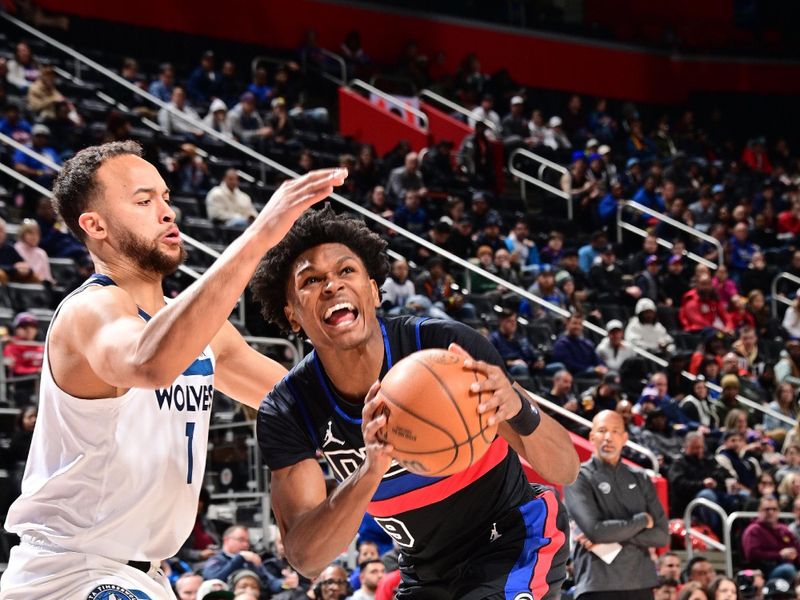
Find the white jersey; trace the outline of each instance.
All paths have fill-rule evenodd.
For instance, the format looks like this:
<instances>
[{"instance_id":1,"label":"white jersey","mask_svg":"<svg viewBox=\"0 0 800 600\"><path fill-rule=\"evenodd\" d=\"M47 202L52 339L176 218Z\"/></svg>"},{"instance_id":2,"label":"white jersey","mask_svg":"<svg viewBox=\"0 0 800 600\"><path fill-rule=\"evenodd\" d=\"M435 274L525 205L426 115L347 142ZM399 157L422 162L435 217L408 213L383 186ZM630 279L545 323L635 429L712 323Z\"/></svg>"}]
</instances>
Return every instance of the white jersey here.
<instances>
[{"instance_id":1,"label":"white jersey","mask_svg":"<svg viewBox=\"0 0 800 600\"><path fill-rule=\"evenodd\" d=\"M195 524L197 504L205 468L214 379L214 356L209 346L167 389L131 388L121 397L87 400L71 396L55 384L46 350L41 377L39 411L22 485L22 493L9 510L4 528L21 536L26 534L70 551L88 553L124 561L159 561L175 554L187 538ZM92 285L115 285L109 277L94 274L75 294ZM150 318L140 310L143 319Z\"/></svg>"}]
</instances>

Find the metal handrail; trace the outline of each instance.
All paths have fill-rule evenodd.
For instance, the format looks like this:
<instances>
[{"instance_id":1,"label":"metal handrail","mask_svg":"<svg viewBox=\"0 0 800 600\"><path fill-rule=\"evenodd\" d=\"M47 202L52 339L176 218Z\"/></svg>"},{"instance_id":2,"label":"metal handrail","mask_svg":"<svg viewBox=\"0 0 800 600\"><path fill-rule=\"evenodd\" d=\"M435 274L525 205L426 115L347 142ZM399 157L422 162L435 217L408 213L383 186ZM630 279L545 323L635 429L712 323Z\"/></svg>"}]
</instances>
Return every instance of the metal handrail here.
<instances>
[{"instance_id":1,"label":"metal handrail","mask_svg":"<svg viewBox=\"0 0 800 600\"><path fill-rule=\"evenodd\" d=\"M717 268L723 264L724 260L724 250L719 240L694 228L639 203L632 200L626 200L618 205L618 241L621 241L621 231L623 222L621 218L622 211L627 208L635 210L648 215L674 227L699 239L714 245L718 252L718 261L716 265L704 258L694 255L693 261L702 262L711 268Z\"/></svg>"},{"instance_id":2,"label":"metal handrail","mask_svg":"<svg viewBox=\"0 0 800 600\"><path fill-rule=\"evenodd\" d=\"M773 318L777 316L777 301L792 307L793 301L781 294L778 294L777 285L779 280L784 279L796 284L800 287L800 278L785 271L776 275L771 284L771 309Z\"/></svg>"},{"instance_id":3,"label":"metal handrail","mask_svg":"<svg viewBox=\"0 0 800 600\"><path fill-rule=\"evenodd\" d=\"M347 71L346 62L342 56L334 52L324 48L319 48L322 54L333 60L339 64L341 76L337 81L334 77L334 82L340 85L345 85L347 80Z\"/></svg>"},{"instance_id":4,"label":"metal handrail","mask_svg":"<svg viewBox=\"0 0 800 600\"><path fill-rule=\"evenodd\" d=\"M54 162L47 156L39 153L27 146L0 132L0 139L3 143L12 147L37 160L43 164L54 170L59 170L60 166Z\"/></svg>"},{"instance_id":5,"label":"metal handrail","mask_svg":"<svg viewBox=\"0 0 800 600\"><path fill-rule=\"evenodd\" d=\"M689 502L684 512L683 520L687 538L686 548L687 552L687 559L691 559L693 555L693 548L691 542L691 537L696 537L719 550L728 553L730 548L729 538L721 544L691 527L691 515L695 508L699 506L703 506L712 510L720 516L723 524L728 517L727 512L719 505L705 498L695 498Z\"/></svg>"},{"instance_id":6,"label":"metal handrail","mask_svg":"<svg viewBox=\"0 0 800 600\"><path fill-rule=\"evenodd\" d=\"M618 241L621 240L621 230L623 229L636 234L642 237L645 237L650 234L645 230L630 223L621 220L620 211L618 206L617 228L618 234ZM713 269L717 269L717 265L707 259L685 249L683 255L687 258L693 261ZM671 251L674 246L673 243L661 238L657 238L657 244Z\"/></svg>"},{"instance_id":7,"label":"metal handrail","mask_svg":"<svg viewBox=\"0 0 800 600\"><path fill-rule=\"evenodd\" d=\"M407 103L391 95L384 92L362 80L358 78L351 80L348 87L353 88L360 88L376 95L396 106L403 109L417 117L423 125L419 126L427 132L429 128L429 123L427 115L423 112Z\"/></svg>"},{"instance_id":8,"label":"metal handrail","mask_svg":"<svg viewBox=\"0 0 800 600\"><path fill-rule=\"evenodd\" d=\"M556 404L529 390L525 391L534 398L537 403L558 414L580 425L591 429L592 423L588 420ZM659 467L658 460L654 453L649 449L635 442L627 441L625 446L646 456L654 467L651 469L646 469L654 475L659 475Z\"/></svg>"},{"instance_id":9,"label":"metal handrail","mask_svg":"<svg viewBox=\"0 0 800 600\"><path fill-rule=\"evenodd\" d=\"M22 29L90 67L130 91L147 99L152 103L175 115L180 116L211 137L221 141L280 173L292 178L300 177L298 173L271 159L234 139L228 138L199 120L195 120L186 117L169 104L164 102L121 77L116 73L5 12L0 12L0 16ZM485 270L402 228L356 203L334 192L329 197L347 208L393 231L415 243L470 271L479 275L562 317L567 317L571 314L564 309L532 294L519 286L512 284ZM644 349L637 346L632 346L633 351L664 369L668 366L667 361ZM739 401L758 410L771 414L780 420L794 425L795 421L777 413L773 413L741 396L736 396ZM605 337L609 334L606 330L584 319L584 328ZM537 159L564 169L559 165L529 152ZM685 371L681 374L692 381L697 377ZM716 391L722 391L719 386L709 383L708 387ZM12 170L12 176L20 175ZM40 190L45 189L32 182ZM5 166L0 163L0 170Z\"/></svg>"},{"instance_id":10,"label":"metal handrail","mask_svg":"<svg viewBox=\"0 0 800 600\"><path fill-rule=\"evenodd\" d=\"M300 362L302 358L296 346L284 338L250 336L244 336L244 338L247 343L251 343L269 345L282 346L288 349L291 353L293 366L296 366Z\"/></svg>"},{"instance_id":11,"label":"metal handrail","mask_svg":"<svg viewBox=\"0 0 800 600\"><path fill-rule=\"evenodd\" d=\"M550 168L558 172L571 178L569 170L564 167L541 156L523 148L517 148L509 154L508 166L509 172L520 179L520 185L521 195L524 201L526 198L526 193L525 182L530 183L567 201L567 215L569 220L573 220L573 208L572 195L541 180L545 168ZM518 169L514 164L514 160L518 155L539 163L539 179Z\"/></svg>"},{"instance_id":12,"label":"metal handrail","mask_svg":"<svg viewBox=\"0 0 800 600\"><path fill-rule=\"evenodd\" d=\"M419 97L423 97L428 98L470 119L474 118L473 112L461 105L439 94L428 89L424 89L419 93ZM480 120L490 129L495 132L497 131L497 127L495 123L484 118Z\"/></svg>"},{"instance_id":13,"label":"metal handrail","mask_svg":"<svg viewBox=\"0 0 800 600\"><path fill-rule=\"evenodd\" d=\"M727 516L723 524L723 537L727 546L726 555L726 573L729 577L733 577L733 566L731 540L731 532L734 521L741 519L750 519L759 517L759 513L754 511L736 511ZM792 521L796 518L793 513L779 512L778 519Z\"/></svg>"}]
</instances>

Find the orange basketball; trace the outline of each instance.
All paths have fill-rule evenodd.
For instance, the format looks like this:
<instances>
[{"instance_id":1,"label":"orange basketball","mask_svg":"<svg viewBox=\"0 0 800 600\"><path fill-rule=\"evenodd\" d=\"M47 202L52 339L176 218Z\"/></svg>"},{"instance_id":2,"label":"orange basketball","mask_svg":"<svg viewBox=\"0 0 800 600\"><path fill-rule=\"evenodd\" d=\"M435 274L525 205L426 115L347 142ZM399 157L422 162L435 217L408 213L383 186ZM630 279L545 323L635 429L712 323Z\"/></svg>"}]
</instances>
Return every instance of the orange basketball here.
<instances>
[{"instance_id":1,"label":"orange basketball","mask_svg":"<svg viewBox=\"0 0 800 600\"><path fill-rule=\"evenodd\" d=\"M390 369L381 382L380 394L385 401L387 420L385 440L394 446L393 457L407 470L416 474L435 477L451 475L464 470L482 457L495 437L497 427L488 425L489 414L479 414L477 408L485 393L479 394L468 391L472 383L487 379L484 375L463 369L464 359L458 355L443 349L425 349L405 357Z\"/></svg>"}]
</instances>

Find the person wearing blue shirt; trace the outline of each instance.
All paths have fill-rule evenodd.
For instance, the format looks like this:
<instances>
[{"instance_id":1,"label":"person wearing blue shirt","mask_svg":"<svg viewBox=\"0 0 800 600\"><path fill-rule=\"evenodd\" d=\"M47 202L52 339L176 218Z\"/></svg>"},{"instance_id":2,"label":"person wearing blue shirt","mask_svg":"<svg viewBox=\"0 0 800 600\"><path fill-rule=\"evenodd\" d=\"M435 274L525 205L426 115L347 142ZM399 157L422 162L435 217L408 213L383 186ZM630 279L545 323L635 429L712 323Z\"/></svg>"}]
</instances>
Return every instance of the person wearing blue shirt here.
<instances>
[{"instance_id":1,"label":"person wearing blue shirt","mask_svg":"<svg viewBox=\"0 0 800 600\"><path fill-rule=\"evenodd\" d=\"M13 156L14 169L45 187L51 188L56 172L38 159L32 157L20 150L16 150ZM37 124L32 129L32 138L31 149L40 154L45 156L55 163L61 165L61 160L55 149L47 145L50 133L49 127L42 124Z\"/></svg>"},{"instance_id":2,"label":"person wearing blue shirt","mask_svg":"<svg viewBox=\"0 0 800 600\"><path fill-rule=\"evenodd\" d=\"M32 128L31 124L25 119L21 115L19 107L13 103L8 103L5 108L5 117L0 122L0 133L10 137L21 143L26 143L30 137Z\"/></svg>"},{"instance_id":3,"label":"person wearing blue shirt","mask_svg":"<svg viewBox=\"0 0 800 600\"><path fill-rule=\"evenodd\" d=\"M187 92L191 101L197 104L208 104L213 97L216 97L219 92L220 82L220 74L214 68L215 64L213 51L209 50L203 54L200 64L192 72L187 82Z\"/></svg>"},{"instance_id":4,"label":"person wearing blue shirt","mask_svg":"<svg viewBox=\"0 0 800 600\"><path fill-rule=\"evenodd\" d=\"M268 108L272 99L272 87L268 85L268 75L267 70L264 66L260 66L256 69L253 81L247 86L247 91L253 93L256 99L258 108Z\"/></svg>"},{"instance_id":5,"label":"person wearing blue shirt","mask_svg":"<svg viewBox=\"0 0 800 600\"><path fill-rule=\"evenodd\" d=\"M509 252L518 257L517 261L523 272L528 272L537 270L540 264L540 258L538 250L535 243L529 237L529 228L527 222L524 217L519 217L512 230L504 241L505 245Z\"/></svg>"},{"instance_id":6,"label":"person wearing blue shirt","mask_svg":"<svg viewBox=\"0 0 800 600\"><path fill-rule=\"evenodd\" d=\"M149 93L166 103L171 102L172 94L175 84L174 69L170 63L163 63L159 68L159 75L158 79L152 82L148 89Z\"/></svg>"},{"instance_id":7,"label":"person wearing blue shirt","mask_svg":"<svg viewBox=\"0 0 800 600\"><path fill-rule=\"evenodd\" d=\"M421 199L418 191L410 189L406 191L404 204L397 209L394 214L394 222L398 225L418 235L422 235L427 230L427 213L421 206Z\"/></svg>"},{"instance_id":8,"label":"person wearing blue shirt","mask_svg":"<svg viewBox=\"0 0 800 600\"><path fill-rule=\"evenodd\" d=\"M598 205L598 215L600 223L604 225L610 225L616 221L617 209L619 204L623 199L623 188L620 182L616 179L611 182L609 191L606 194L600 201Z\"/></svg>"},{"instance_id":9,"label":"person wearing blue shirt","mask_svg":"<svg viewBox=\"0 0 800 600\"><path fill-rule=\"evenodd\" d=\"M608 238L606 233L602 231L598 231L592 234L590 243L581 247L578 251L578 266L584 273L588 273L593 265L594 261L600 254L603 248L607 246L608 242Z\"/></svg>"},{"instance_id":10,"label":"person wearing blue shirt","mask_svg":"<svg viewBox=\"0 0 800 600\"><path fill-rule=\"evenodd\" d=\"M544 367L543 363L536 365L540 360L526 337L522 335L517 335L518 329L517 314L510 310L504 310L499 317L497 329L490 334L490 341L504 361L508 371L513 376L531 376L530 367Z\"/></svg>"},{"instance_id":11,"label":"person wearing blue shirt","mask_svg":"<svg viewBox=\"0 0 800 600\"><path fill-rule=\"evenodd\" d=\"M754 254L760 248L748 240L749 234L747 223L739 222L733 227L733 235L729 241L728 248L730 260L730 268L734 275L737 277L748 268Z\"/></svg>"},{"instance_id":12,"label":"person wearing blue shirt","mask_svg":"<svg viewBox=\"0 0 800 600\"><path fill-rule=\"evenodd\" d=\"M665 208L665 203L663 197L656 190L656 180L652 175L645 178L641 188L636 193L633 198L634 201L643 205L655 211L664 212Z\"/></svg>"},{"instance_id":13,"label":"person wearing blue shirt","mask_svg":"<svg viewBox=\"0 0 800 600\"><path fill-rule=\"evenodd\" d=\"M595 347L590 341L583 337L583 315L579 313L573 313L566 322L566 333L558 338L554 345L552 353L552 360L563 364L572 375L604 375L608 370L596 352Z\"/></svg>"}]
</instances>

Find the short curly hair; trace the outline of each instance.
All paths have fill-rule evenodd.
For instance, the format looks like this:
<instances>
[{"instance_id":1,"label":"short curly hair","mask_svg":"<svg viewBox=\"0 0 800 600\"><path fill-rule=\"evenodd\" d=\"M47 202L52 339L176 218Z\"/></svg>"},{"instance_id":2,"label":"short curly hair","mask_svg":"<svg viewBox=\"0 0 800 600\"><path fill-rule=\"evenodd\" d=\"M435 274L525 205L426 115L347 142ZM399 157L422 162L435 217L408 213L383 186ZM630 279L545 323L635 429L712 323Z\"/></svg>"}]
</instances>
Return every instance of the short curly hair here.
<instances>
[{"instance_id":1,"label":"short curly hair","mask_svg":"<svg viewBox=\"0 0 800 600\"><path fill-rule=\"evenodd\" d=\"M299 218L281 242L268 251L257 268L250 285L255 300L261 304L261 313L265 320L279 325L286 333L292 330L283 310L287 302L287 287L292 265L299 256L310 248L327 243L343 244L355 252L364 264L368 274L381 287L389 271L389 264L385 254L387 242L368 228L364 222L354 217L336 214L329 203L323 209L307 211Z\"/></svg>"}]
</instances>

